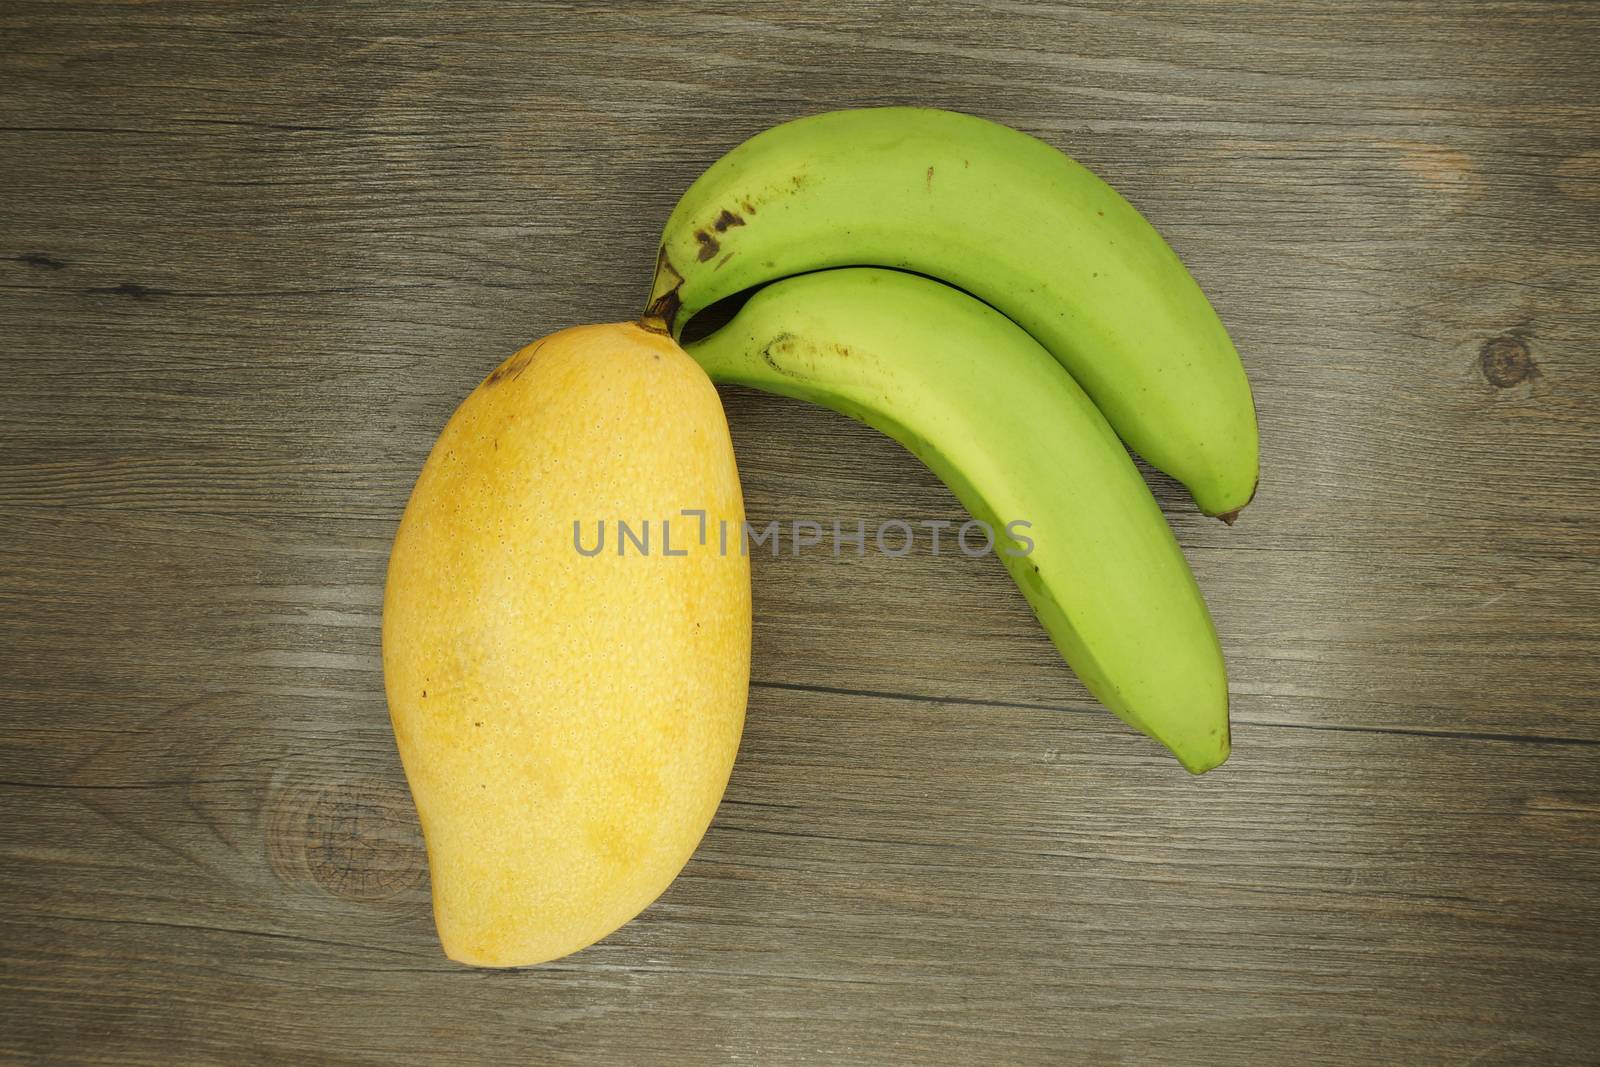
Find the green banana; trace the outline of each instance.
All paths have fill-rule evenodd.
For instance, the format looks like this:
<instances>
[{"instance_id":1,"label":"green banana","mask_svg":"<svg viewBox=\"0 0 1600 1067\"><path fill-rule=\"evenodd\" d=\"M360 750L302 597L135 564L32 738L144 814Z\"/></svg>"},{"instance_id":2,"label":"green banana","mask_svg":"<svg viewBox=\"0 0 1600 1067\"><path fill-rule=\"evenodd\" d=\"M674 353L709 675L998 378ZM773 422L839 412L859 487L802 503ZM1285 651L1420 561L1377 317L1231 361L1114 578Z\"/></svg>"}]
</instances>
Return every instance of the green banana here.
<instances>
[{"instance_id":1,"label":"green banana","mask_svg":"<svg viewBox=\"0 0 1600 1067\"><path fill-rule=\"evenodd\" d=\"M1186 485L1202 510L1230 522L1254 494L1258 476L1257 426L1248 380L1223 324L1175 253L1127 201L1087 169L1033 136L975 117L931 109L885 108L833 112L791 122L759 134L728 153L689 188L664 229L649 308L678 335L689 318L715 301L782 277L827 267L873 265L910 269L962 287L1014 320L1066 367L1130 448Z\"/></svg>"},{"instance_id":2,"label":"green banana","mask_svg":"<svg viewBox=\"0 0 1600 1067\"><path fill-rule=\"evenodd\" d=\"M842 412L895 438L942 478L972 515L997 532L1022 521L1033 551L1021 555L1021 539L1005 540L998 553L1065 659L1093 694L1128 723L1165 745L1194 774L1219 765L1230 753L1226 673L1219 644L1203 598L1169 527L1125 448L1090 399L1032 338L995 310L951 287L906 272L867 268L820 271L778 281L756 292L725 327L685 347L713 379L799 398Z\"/></svg>"}]
</instances>

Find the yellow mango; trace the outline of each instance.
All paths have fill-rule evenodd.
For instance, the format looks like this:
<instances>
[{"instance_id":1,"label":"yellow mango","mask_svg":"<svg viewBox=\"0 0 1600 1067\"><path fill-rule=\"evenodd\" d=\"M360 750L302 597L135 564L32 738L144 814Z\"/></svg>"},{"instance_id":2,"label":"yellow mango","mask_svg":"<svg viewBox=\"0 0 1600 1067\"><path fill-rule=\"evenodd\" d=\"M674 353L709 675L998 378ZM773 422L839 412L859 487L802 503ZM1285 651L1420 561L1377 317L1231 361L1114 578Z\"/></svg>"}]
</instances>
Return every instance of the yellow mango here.
<instances>
[{"instance_id":1,"label":"yellow mango","mask_svg":"<svg viewBox=\"0 0 1600 1067\"><path fill-rule=\"evenodd\" d=\"M564 329L520 350L486 378L451 416L424 467L400 523L388 570L382 636L385 683L394 731L427 844L437 930L449 958L480 966L521 966L553 959L586 947L627 922L665 890L702 838L726 786L741 734L749 679L751 612L748 558L740 551L743 505L727 424L715 389L700 368L662 331L627 323Z\"/></svg>"}]
</instances>

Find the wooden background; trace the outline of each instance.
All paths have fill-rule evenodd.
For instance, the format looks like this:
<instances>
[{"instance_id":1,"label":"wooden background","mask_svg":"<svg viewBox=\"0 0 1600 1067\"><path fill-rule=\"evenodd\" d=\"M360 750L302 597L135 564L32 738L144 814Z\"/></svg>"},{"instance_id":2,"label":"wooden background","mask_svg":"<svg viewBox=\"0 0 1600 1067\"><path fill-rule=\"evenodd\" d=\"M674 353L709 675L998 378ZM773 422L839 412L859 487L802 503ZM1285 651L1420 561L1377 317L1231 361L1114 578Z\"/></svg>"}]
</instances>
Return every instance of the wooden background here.
<instances>
[{"instance_id":1,"label":"wooden background","mask_svg":"<svg viewBox=\"0 0 1600 1067\"><path fill-rule=\"evenodd\" d=\"M8 3L0 7L0 693L0 1059L7 1063L225 1064L1579 1064L1600 1062L1600 115L1600 9L1580 3L870 4ZM757 559L754 684L742 754L717 820L685 873L649 912L597 947L542 968L496 974L453 966L436 949L419 835L387 724L377 651L385 554L413 477L450 409L489 367L524 341L563 325L633 317L645 298L659 225L692 177L742 138L793 115L866 102L972 110L1045 137L1119 185L1183 253L1234 333L1256 387L1265 452L1261 494L1234 530L1200 517L1170 482L1154 482L1212 604L1233 674L1235 756L1200 780L1089 702L993 559ZM898 446L831 413L736 390L725 395L752 516L957 516L953 499Z\"/></svg>"}]
</instances>

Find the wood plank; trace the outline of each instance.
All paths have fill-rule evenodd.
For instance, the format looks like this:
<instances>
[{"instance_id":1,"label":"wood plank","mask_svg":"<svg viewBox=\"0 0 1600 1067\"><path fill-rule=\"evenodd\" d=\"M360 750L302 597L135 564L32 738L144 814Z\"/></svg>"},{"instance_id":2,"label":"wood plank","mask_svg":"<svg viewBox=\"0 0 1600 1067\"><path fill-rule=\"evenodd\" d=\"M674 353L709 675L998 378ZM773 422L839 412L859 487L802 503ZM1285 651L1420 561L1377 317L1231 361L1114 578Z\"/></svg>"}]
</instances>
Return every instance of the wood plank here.
<instances>
[{"instance_id":1,"label":"wood plank","mask_svg":"<svg viewBox=\"0 0 1600 1067\"><path fill-rule=\"evenodd\" d=\"M472 974L436 957L410 806L377 716L315 696L284 700L274 721L248 696L214 698L161 717L160 728L109 739L59 784L17 787L33 813L8 848L8 997L76 990L18 1026L36 1036L109 1022L119 1057L216 1056L260 1038L262 1060L394 1058L417 1048L475 1059L509 1055L531 1038L552 1062L583 1062L585 1049L667 1040L674 1061L715 1062L750 1038L750 1010L761 1014L760 1059L980 1056L999 1041L1016 1056L1187 1048L1194 1062L1271 1062L1310 1042L1334 1042L1353 1063L1514 1050L1523 1061L1578 1062L1600 1037L1591 1008L1599 934L1591 920L1600 793L1551 785L1581 779L1593 762L1584 748L1243 727L1228 774L1194 780L1129 736L1099 731L1092 716L757 688L741 760L719 818L689 869L646 916L571 961L518 973ZM650 1020L710 1013L691 1029L660 1029Z\"/></svg>"}]
</instances>

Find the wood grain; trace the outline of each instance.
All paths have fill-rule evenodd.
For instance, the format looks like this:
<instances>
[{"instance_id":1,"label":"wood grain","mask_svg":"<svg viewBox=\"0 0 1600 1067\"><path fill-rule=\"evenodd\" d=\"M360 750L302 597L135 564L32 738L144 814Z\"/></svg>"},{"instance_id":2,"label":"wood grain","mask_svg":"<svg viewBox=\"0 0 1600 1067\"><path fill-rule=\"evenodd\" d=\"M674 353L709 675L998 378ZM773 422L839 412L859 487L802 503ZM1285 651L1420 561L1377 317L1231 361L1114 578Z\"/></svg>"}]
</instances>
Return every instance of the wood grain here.
<instances>
[{"instance_id":1,"label":"wood grain","mask_svg":"<svg viewBox=\"0 0 1600 1067\"><path fill-rule=\"evenodd\" d=\"M744 5L12 3L0 16L0 329L5 403L0 428L0 805L0 1060L22 1063L581 1063L1584 1064L1600 1059L1600 257L1600 11L1581 3L1074 3ZM689 180L742 138L798 113L882 102L977 112L1048 138L1114 182L1169 236L1211 295L1246 356L1261 415L1265 478L1257 501L1232 531L1198 516L1172 483L1151 477L1214 609L1234 679L1235 757L1199 780L1091 704L992 559L757 558L755 679L745 740L726 802L691 865L656 906L604 943L547 968L475 973L442 959L432 933L424 858L382 702L377 636L387 542L434 433L473 381L525 340L562 325L632 317L645 296L658 227ZM752 517L953 517L954 499L896 445L832 414L735 390L725 394Z\"/></svg>"}]
</instances>

